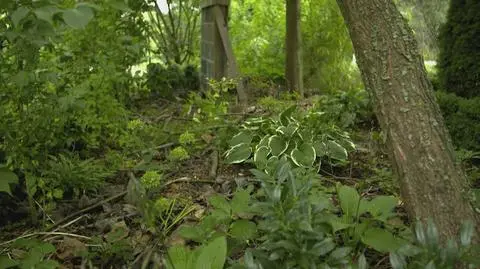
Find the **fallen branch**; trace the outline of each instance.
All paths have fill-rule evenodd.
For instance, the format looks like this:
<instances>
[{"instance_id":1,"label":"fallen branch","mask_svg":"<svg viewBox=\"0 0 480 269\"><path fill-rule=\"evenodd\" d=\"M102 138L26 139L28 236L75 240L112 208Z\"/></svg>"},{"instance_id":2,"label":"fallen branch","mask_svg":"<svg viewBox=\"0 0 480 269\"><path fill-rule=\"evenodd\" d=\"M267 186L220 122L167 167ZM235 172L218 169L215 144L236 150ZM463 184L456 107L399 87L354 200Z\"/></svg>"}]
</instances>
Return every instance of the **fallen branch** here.
<instances>
[{"instance_id":1,"label":"fallen branch","mask_svg":"<svg viewBox=\"0 0 480 269\"><path fill-rule=\"evenodd\" d=\"M76 212L71 214L57 222L53 225L49 227L45 230L47 232L55 230L58 227L74 218L91 211L109 202L120 198L126 195L128 191L124 191L120 193L103 200L93 205Z\"/></svg>"},{"instance_id":2,"label":"fallen branch","mask_svg":"<svg viewBox=\"0 0 480 269\"><path fill-rule=\"evenodd\" d=\"M90 240L91 238L86 236L68 233L60 232L36 232L34 233L28 234L20 236L14 239L1 243L0 242L0 246L3 246L8 245L20 239L28 238L40 235L57 235L66 236L84 239L86 240Z\"/></svg>"},{"instance_id":3,"label":"fallen branch","mask_svg":"<svg viewBox=\"0 0 480 269\"><path fill-rule=\"evenodd\" d=\"M169 181L162 185L163 188L172 184L179 183L199 183L212 184L216 184L216 182L211 180L206 180L192 179L187 177L184 177L180 178Z\"/></svg>"}]
</instances>

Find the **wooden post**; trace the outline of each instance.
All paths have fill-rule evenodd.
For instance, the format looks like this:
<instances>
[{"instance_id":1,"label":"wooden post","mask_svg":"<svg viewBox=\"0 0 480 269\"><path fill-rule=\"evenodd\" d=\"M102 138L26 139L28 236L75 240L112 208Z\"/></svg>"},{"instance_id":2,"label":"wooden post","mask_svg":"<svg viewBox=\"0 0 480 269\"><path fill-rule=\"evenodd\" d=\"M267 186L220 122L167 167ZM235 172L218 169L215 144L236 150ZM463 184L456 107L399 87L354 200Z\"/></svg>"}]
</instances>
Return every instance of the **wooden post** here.
<instances>
[{"instance_id":1,"label":"wooden post","mask_svg":"<svg viewBox=\"0 0 480 269\"><path fill-rule=\"evenodd\" d=\"M236 61L228 34L228 25L227 21L228 15L228 7L231 0L204 0L201 4L202 25L201 36L201 69L200 76L203 90L207 87L207 79L214 79L218 80L224 77L234 78L238 78L238 71ZM238 83L237 87L238 101L240 105L245 106L247 103L247 96L243 87L243 83Z\"/></svg>"}]
</instances>

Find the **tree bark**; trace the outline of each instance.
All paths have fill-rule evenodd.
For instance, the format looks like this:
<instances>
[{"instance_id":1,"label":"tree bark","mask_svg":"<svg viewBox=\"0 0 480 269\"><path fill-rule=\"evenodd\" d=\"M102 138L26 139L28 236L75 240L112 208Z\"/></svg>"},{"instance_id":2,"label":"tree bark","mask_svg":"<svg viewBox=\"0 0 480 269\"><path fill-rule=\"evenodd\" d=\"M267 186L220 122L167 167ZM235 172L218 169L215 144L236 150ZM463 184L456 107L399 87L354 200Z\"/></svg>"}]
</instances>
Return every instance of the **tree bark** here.
<instances>
[{"instance_id":1,"label":"tree bark","mask_svg":"<svg viewBox=\"0 0 480 269\"><path fill-rule=\"evenodd\" d=\"M337 0L347 25L353 43L358 65L361 71L364 83L372 98L376 114L386 139L394 169L400 184L401 195L404 200L411 218L425 220L430 217L437 226L443 240L458 235L459 227L464 220L476 220L476 215L468 199L468 187L464 173L456 163L454 157L454 150L434 95L433 88L427 77L425 67L412 31L391 0Z\"/></svg>"},{"instance_id":2,"label":"tree bark","mask_svg":"<svg viewBox=\"0 0 480 269\"><path fill-rule=\"evenodd\" d=\"M287 89L291 91L298 91L302 98L304 94L303 87L303 81L301 53L301 33L300 26L301 0L286 0L286 77Z\"/></svg>"}]
</instances>

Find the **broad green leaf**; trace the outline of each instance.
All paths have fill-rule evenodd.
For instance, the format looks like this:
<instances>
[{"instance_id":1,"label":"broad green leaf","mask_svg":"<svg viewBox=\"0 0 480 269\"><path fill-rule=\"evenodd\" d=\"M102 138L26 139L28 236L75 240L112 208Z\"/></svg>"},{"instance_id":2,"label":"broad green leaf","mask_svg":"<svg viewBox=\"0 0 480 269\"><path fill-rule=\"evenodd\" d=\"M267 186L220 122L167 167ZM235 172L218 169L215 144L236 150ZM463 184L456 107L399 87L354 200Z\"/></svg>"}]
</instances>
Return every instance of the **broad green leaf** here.
<instances>
[{"instance_id":1,"label":"broad green leaf","mask_svg":"<svg viewBox=\"0 0 480 269\"><path fill-rule=\"evenodd\" d=\"M226 238L222 236L223 237L218 237L206 245L201 247L199 251L199 255L195 263L195 269L223 269L225 263L227 252L227 245Z\"/></svg>"},{"instance_id":2,"label":"broad green leaf","mask_svg":"<svg viewBox=\"0 0 480 269\"><path fill-rule=\"evenodd\" d=\"M53 25L53 17L55 14L60 12L60 9L52 5L48 5L50 6L45 6L38 8L33 11L37 18L41 20L43 20Z\"/></svg>"},{"instance_id":3,"label":"broad green leaf","mask_svg":"<svg viewBox=\"0 0 480 269\"><path fill-rule=\"evenodd\" d=\"M12 195L11 191L10 184L18 184L18 179L17 175L8 169L6 168L0 168L0 192L5 192L11 195Z\"/></svg>"},{"instance_id":4,"label":"broad green leaf","mask_svg":"<svg viewBox=\"0 0 480 269\"><path fill-rule=\"evenodd\" d=\"M333 159L340 160L340 161L347 160L348 156L346 149L342 146L336 142L334 141L329 140L326 144L328 153L328 156Z\"/></svg>"},{"instance_id":5,"label":"broad green leaf","mask_svg":"<svg viewBox=\"0 0 480 269\"><path fill-rule=\"evenodd\" d=\"M368 228L362 236L362 242L367 245L380 252L392 252L397 250L404 245L406 242L396 237L391 233L384 229L378 228Z\"/></svg>"},{"instance_id":6,"label":"broad green leaf","mask_svg":"<svg viewBox=\"0 0 480 269\"><path fill-rule=\"evenodd\" d=\"M270 149L266 146L262 146L255 151L254 155L254 159L253 159L256 166L260 168L264 168L266 165L268 160L268 156L270 153Z\"/></svg>"},{"instance_id":7,"label":"broad green leaf","mask_svg":"<svg viewBox=\"0 0 480 269\"><path fill-rule=\"evenodd\" d=\"M230 164L234 164L241 163L249 159L252 153L252 149L249 144L243 143L235 146L228 150L226 154L226 158L225 161Z\"/></svg>"},{"instance_id":8,"label":"broad green leaf","mask_svg":"<svg viewBox=\"0 0 480 269\"><path fill-rule=\"evenodd\" d=\"M326 155L327 155L328 151L327 145L323 142L317 141L319 142L314 143L315 150L317 155L317 157L322 157Z\"/></svg>"},{"instance_id":9,"label":"broad green leaf","mask_svg":"<svg viewBox=\"0 0 480 269\"><path fill-rule=\"evenodd\" d=\"M44 260L35 266L35 269L52 269L59 268L60 266L60 265L57 261L53 260Z\"/></svg>"},{"instance_id":10,"label":"broad green leaf","mask_svg":"<svg viewBox=\"0 0 480 269\"><path fill-rule=\"evenodd\" d=\"M257 149L264 146L268 147L268 143L269 141L270 135L265 135L260 141L257 145L256 147Z\"/></svg>"},{"instance_id":11,"label":"broad green leaf","mask_svg":"<svg viewBox=\"0 0 480 269\"><path fill-rule=\"evenodd\" d=\"M298 136L300 137L303 142L312 142L314 137L312 131L309 129L304 129L300 131L297 131Z\"/></svg>"},{"instance_id":12,"label":"broad green leaf","mask_svg":"<svg viewBox=\"0 0 480 269\"><path fill-rule=\"evenodd\" d=\"M284 133L284 135L287 137L291 137L296 133L299 128L299 126L297 122L292 122L285 128Z\"/></svg>"},{"instance_id":13,"label":"broad green leaf","mask_svg":"<svg viewBox=\"0 0 480 269\"><path fill-rule=\"evenodd\" d=\"M332 238L327 238L322 241L318 243L315 244L310 251L313 255L318 256L323 256L327 254L334 249L336 245Z\"/></svg>"},{"instance_id":14,"label":"broad green leaf","mask_svg":"<svg viewBox=\"0 0 480 269\"><path fill-rule=\"evenodd\" d=\"M229 214L231 213L231 207L228 201L222 196L217 194L208 198L208 201L210 205L217 209L219 209Z\"/></svg>"},{"instance_id":15,"label":"broad green leaf","mask_svg":"<svg viewBox=\"0 0 480 269\"><path fill-rule=\"evenodd\" d=\"M247 220L238 220L232 223L230 227L230 233L232 237L241 240L245 241L254 238L255 235L257 231L257 227L255 223Z\"/></svg>"},{"instance_id":16,"label":"broad green leaf","mask_svg":"<svg viewBox=\"0 0 480 269\"><path fill-rule=\"evenodd\" d=\"M328 219L328 222L332 228L334 234L335 233L338 231L340 231L348 228L353 226L353 223L345 223L345 222L342 217L332 216Z\"/></svg>"},{"instance_id":17,"label":"broad green leaf","mask_svg":"<svg viewBox=\"0 0 480 269\"><path fill-rule=\"evenodd\" d=\"M27 7L21 6L12 13L11 18L12 21L15 27L18 27L19 23L28 15L30 11Z\"/></svg>"},{"instance_id":18,"label":"broad green leaf","mask_svg":"<svg viewBox=\"0 0 480 269\"><path fill-rule=\"evenodd\" d=\"M132 8L131 10L127 4L126 4L124 0L109 0L108 3L112 7L121 11L128 12L132 12Z\"/></svg>"},{"instance_id":19,"label":"broad green leaf","mask_svg":"<svg viewBox=\"0 0 480 269\"><path fill-rule=\"evenodd\" d=\"M358 211L360 201L360 197L356 189L353 188L349 186L341 185L341 186L337 188L338 195L343 213L345 214L348 219L350 219L356 216Z\"/></svg>"},{"instance_id":20,"label":"broad green leaf","mask_svg":"<svg viewBox=\"0 0 480 269\"><path fill-rule=\"evenodd\" d=\"M12 268L20 264L19 263L19 262L9 258L8 256L0 256L0 268Z\"/></svg>"},{"instance_id":21,"label":"broad green leaf","mask_svg":"<svg viewBox=\"0 0 480 269\"><path fill-rule=\"evenodd\" d=\"M316 153L314 148L311 144L307 143L305 143L294 149L291 153L291 158L294 163L298 166L303 167L311 167L315 161L316 157Z\"/></svg>"},{"instance_id":22,"label":"broad green leaf","mask_svg":"<svg viewBox=\"0 0 480 269\"><path fill-rule=\"evenodd\" d=\"M243 131L239 133L232 137L232 139L228 142L231 147L238 146L236 145L243 144L250 144L253 138L250 132L246 131Z\"/></svg>"},{"instance_id":23,"label":"broad green leaf","mask_svg":"<svg viewBox=\"0 0 480 269\"><path fill-rule=\"evenodd\" d=\"M386 221L389 217L393 215L393 211L396 206L398 202L397 198L393 196L377 196L369 202L368 201L367 209L374 217L379 219L383 221Z\"/></svg>"},{"instance_id":24,"label":"broad green leaf","mask_svg":"<svg viewBox=\"0 0 480 269\"><path fill-rule=\"evenodd\" d=\"M279 155L283 154L288 147L288 142L283 138L277 135L274 135L269 138L269 142L268 144L271 150L271 154L274 156L279 156Z\"/></svg>"},{"instance_id":25,"label":"broad green leaf","mask_svg":"<svg viewBox=\"0 0 480 269\"><path fill-rule=\"evenodd\" d=\"M404 257L399 254L395 252L391 252L389 255L390 264L391 264L393 269L402 269L406 268L406 262Z\"/></svg>"},{"instance_id":26,"label":"broad green leaf","mask_svg":"<svg viewBox=\"0 0 480 269\"><path fill-rule=\"evenodd\" d=\"M186 225L182 225L179 229L178 234L182 237L186 239L192 240L197 242L201 242L204 238L204 234L202 230L199 227Z\"/></svg>"},{"instance_id":27,"label":"broad green leaf","mask_svg":"<svg viewBox=\"0 0 480 269\"><path fill-rule=\"evenodd\" d=\"M280 121L283 126L287 126L290 122L291 121L290 118L295 110L296 110L296 105L293 105L291 106L285 110L280 114Z\"/></svg>"},{"instance_id":28,"label":"broad green leaf","mask_svg":"<svg viewBox=\"0 0 480 269\"><path fill-rule=\"evenodd\" d=\"M468 246L472 243L471 242L474 232L474 223L470 220L463 223L462 224L460 234L460 241L463 247L464 246Z\"/></svg>"},{"instance_id":29,"label":"broad green leaf","mask_svg":"<svg viewBox=\"0 0 480 269\"><path fill-rule=\"evenodd\" d=\"M233 198L230 203L232 214L238 214L236 215L249 212L250 195L248 191L246 190L239 190L237 191L236 191Z\"/></svg>"},{"instance_id":30,"label":"broad green leaf","mask_svg":"<svg viewBox=\"0 0 480 269\"><path fill-rule=\"evenodd\" d=\"M91 8L86 6L78 6L77 8L65 10L63 13L63 18L66 24L70 26L71 27L79 29L84 28L90 21L94 16L94 14Z\"/></svg>"},{"instance_id":31,"label":"broad green leaf","mask_svg":"<svg viewBox=\"0 0 480 269\"><path fill-rule=\"evenodd\" d=\"M341 260L345 258L351 253L352 249L353 248L347 247L340 247L342 248L338 248L331 252L329 256L333 259L336 260Z\"/></svg>"},{"instance_id":32,"label":"broad green leaf","mask_svg":"<svg viewBox=\"0 0 480 269\"><path fill-rule=\"evenodd\" d=\"M193 255L192 251L184 246L174 246L168 249L168 255L166 259L167 263L166 264L167 269L188 269L192 268L193 264L193 259L191 259L195 256Z\"/></svg>"}]
</instances>

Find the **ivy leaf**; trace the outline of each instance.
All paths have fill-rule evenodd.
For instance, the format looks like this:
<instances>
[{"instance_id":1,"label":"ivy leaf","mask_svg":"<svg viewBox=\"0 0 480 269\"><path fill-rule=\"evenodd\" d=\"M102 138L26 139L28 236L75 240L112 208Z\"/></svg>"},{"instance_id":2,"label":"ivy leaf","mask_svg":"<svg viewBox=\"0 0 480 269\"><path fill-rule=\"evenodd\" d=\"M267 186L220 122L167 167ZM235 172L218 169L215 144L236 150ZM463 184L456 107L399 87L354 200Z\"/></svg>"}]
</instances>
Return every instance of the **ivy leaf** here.
<instances>
[{"instance_id":1,"label":"ivy leaf","mask_svg":"<svg viewBox=\"0 0 480 269\"><path fill-rule=\"evenodd\" d=\"M384 229L376 228L369 228L362 236L361 241L365 244L380 252L392 252L397 250L402 247L405 243L404 241L396 237L391 233Z\"/></svg>"},{"instance_id":2,"label":"ivy leaf","mask_svg":"<svg viewBox=\"0 0 480 269\"><path fill-rule=\"evenodd\" d=\"M85 27L90 21L94 16L94 14L91 8L86 6L78 6L77 8L65 10L63 13L63 18L66 24L73 28L80 29Z\"/></svg>"},{"instance_id":3,"label":"ivy leaf","mask_svg":"<svg viewBox=\"0 0 480 269\"><path fill-rule=\"evenodd\" d=\"M346 149L342 146L336 142L331 140L326 143L326 144L329 157L336 160L343 161L347 159L348 157L348 155Z\"/></svg>"},{"instance_id":4,"label":"ivy leaf","mask_svg":"<svg viewBox=\"0 0 480 269\"><path fill-rule=\"evenodd\" d=\"M308 167L312 166L315 161L316 157L316 153L314 147L309 143L304 143L299 147L292 150L291 155L292 160L297 166L304 167Z\"/></svg>"},{"instance_id":5,"label":"ivy leaf","mask_svg":"<svg viewBox=\"0 0 480 269\"><path fill-rule=\"evenodd\" d=\"M246 220L238 220L234 222L233 222L231 226L230 227L230 233L232 236L234 238L245 241L254 238L255 235L257 231L257 227L256 224L250 221Z\"/></svg>"},{"instance_id":6,"label":"ivy leaf","mask_svg":"<svg viewBox=\"0 0 480 269\"><path fill-rule=\"evenodd\" d=\"M8 169L6 168L0 168L0 192L5 192L12 196L10 185L11 184L18 184L18 179L17 175Z\"/></svg>"},{"instance_id":7,"label":"ivy leaf","mask_svg":"<svg viewBox=\"0 0 480 269\"><path fill-rule=\"evenodd\" d=\"M222 236L216 238L211 242L204 246L200 250L199 255L195 263L195 269L223 269L225 263L227 252L227 245L226 238Z\"/></svg>"},{"instance_id":8,"label":"ivy leaf","mask_svg":"<svg viewBox=\"0 0 480 269\"><path fill-rule=\"evenodd\" d=\"M30 10L27 8L23 6L21 7L20 7L13 12L11 16L11 19L15 27L18 27L20 22L29 14Z\"/></svg>"},{"instance_id":9,"label":"ivy leaf","mask_svg":"<svg viewBox=\"0 0 480 269\"><path fill-rule=\"evenodd\" d=\"M277 135L274 135L269 138L269 142L268 144L271 150L271 154L274 156L278 156L285 152L285 151L288 147L288 142L284 139L281 137Z\"/></svg>"},{"instance_id":10,"label":"ivy leaf","mask_svg":"<svg viewBox=\"0 0 480 269\"><path fill-rule=\"evenodd\" d=\"M247 160L251 156L252 152L250 145L245 143L241 143L233 147L229 150L227 151L226 155L226 159L225 161L230 164L234 164L241 163Z\"/></svg>"},{"instance_id":11,"label":"ivy leaf","mask_svg":"<svg viewBox=\"0 0 480 269\"><path fill-rule=\"evenodd\" d=\"M231 147L233 147L237 145L245 143L246 144L250 144L253 138L250 132L244 131L241 132L232 137L232 139L228 142Z\"/></svg>"}]
</instances>

